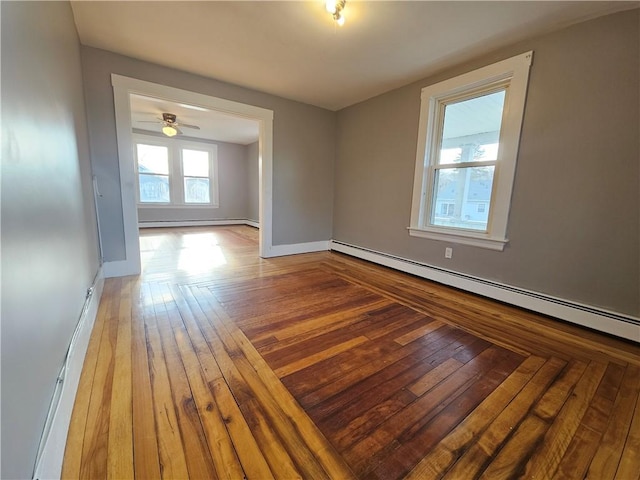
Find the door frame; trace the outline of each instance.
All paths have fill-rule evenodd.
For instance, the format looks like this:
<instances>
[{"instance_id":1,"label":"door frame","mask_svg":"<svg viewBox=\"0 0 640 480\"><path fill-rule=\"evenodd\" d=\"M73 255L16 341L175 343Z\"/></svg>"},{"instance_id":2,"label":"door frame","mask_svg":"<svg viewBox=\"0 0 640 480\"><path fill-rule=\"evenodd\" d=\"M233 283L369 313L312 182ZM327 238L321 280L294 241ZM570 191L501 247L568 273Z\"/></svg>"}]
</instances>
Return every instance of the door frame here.
<instances>
[{"instance_id":1,"label":"door frame","mask_svg":"<svg viewBox=\"0 0 640 480\"><path fill-rule=\"evenodd\" d=\"M126 260L105 262L104 267L105 277L135 275L141 272L135 172L134 167L130 95L135 94L159 98L169 101L197 106L258 121L259 127L259 255L266 258L272 256L272 215L273 193L272 188L273 156L273 111L268 109L132 78L112 73L111 78L114 94L116 130L118 150Z\"/></svg>"}]
</instances>

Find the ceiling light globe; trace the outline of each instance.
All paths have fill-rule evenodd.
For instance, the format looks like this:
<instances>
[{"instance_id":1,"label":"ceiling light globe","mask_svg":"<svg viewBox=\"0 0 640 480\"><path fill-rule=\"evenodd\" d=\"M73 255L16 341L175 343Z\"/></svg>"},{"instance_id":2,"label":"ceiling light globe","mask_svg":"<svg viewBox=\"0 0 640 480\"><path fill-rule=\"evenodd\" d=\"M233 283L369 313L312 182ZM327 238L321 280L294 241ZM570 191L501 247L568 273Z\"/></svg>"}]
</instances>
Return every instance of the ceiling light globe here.
<instances>
[{"instance_id":1,"label":"ceiling light globe","mask_svg":"<svg viewBox=\"0 0 640 480\"><path fill-rule=\"evenodd\" d=\"M171 137L175 136L177 134L177 130L173 127L169 126L164 126L162 129L162 131L166 136Z\"/></svg>"},{"instance_id":2,"label":"ceiling light globe","mask_svg":"<svg viewBox=\"0 0 640 480\"><path fill-rule=\"evenodd\" d=\"M327 11L328 12L332 14L336 12L337 8L337 0L326 0L325 7Z\"/></svg>"}]
</instances>

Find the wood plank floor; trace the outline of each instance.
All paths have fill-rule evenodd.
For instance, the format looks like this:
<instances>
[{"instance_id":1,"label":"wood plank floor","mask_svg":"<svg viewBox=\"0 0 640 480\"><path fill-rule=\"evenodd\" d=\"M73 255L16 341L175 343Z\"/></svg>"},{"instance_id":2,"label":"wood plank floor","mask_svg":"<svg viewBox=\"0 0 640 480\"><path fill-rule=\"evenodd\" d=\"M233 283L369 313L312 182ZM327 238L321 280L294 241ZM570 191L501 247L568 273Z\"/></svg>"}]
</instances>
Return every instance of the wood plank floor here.
<instances>
[{"instance_id":1,"label":"wood plank floor","mask_svg":"<svg viewBox=\"0 0 640 480\"><path fill-rule=\"evenodd\" d=\"M257 231L249 226L141 230L142 276L107 280L83 370L66 446L62 478L214 479L321 478L421 479L578 478L636 480L640 478L640 346L583 329L341 255L327 252L261 260L257 255Z\"/></svg>"}]
</instances>

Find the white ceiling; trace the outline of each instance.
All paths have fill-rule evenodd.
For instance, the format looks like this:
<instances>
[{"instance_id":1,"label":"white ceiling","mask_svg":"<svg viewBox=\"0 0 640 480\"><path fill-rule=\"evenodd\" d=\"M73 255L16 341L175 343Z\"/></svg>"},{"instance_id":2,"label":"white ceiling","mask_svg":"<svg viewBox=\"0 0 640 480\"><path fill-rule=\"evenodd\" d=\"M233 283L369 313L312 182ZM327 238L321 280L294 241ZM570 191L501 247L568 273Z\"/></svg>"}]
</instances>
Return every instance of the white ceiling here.
<instances>
[{"instance_id":1,"label":"white ceiling","mask_svg":"<svg viewBox=\"0 0 640 480\"><path fill-rule=\"evenodd\" d=\"M163 125L161 119L163 113L174 113L177 117L177 123L199 126L200 130L179 127L185 137L204 139L247 145L258 140L259 126L257 121L205 109L205 108L183 104L178 104L161 99L132 94L130 98L132 125L134 129L146 130L155 133L159 133Z\"/></svg>"},{"instance_id":2,"label":"white ceiling","mask_svg":"<svg viewBox=\"0 0 640 480\"><path fill-rule=\"evenodd\" d=\"M171 1L72 1L72 7L81 42L87 45L236 84L333 110L337 110L421 78L504 45L614 11L638 7L640 2L592 1L491 1L347 1L344 27L337 27L324 8L324 0L302 1Z\"/></svg>"}]
</instances>

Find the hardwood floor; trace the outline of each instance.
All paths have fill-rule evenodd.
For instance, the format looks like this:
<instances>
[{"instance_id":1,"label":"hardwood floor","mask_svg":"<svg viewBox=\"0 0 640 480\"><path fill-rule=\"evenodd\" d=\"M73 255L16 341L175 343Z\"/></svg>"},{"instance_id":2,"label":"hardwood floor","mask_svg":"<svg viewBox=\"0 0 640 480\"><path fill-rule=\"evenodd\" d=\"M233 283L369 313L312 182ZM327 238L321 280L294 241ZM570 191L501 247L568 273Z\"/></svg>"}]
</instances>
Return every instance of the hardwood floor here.
<instances>
[{"instance_id":1,"label":"hardwood floor","mask_svg":"<svg viewBox=\"0 0 640 480\"><path fill-rule=\"evenodd\" d=\"M141 230L142 276L107 280L84 366L67 442L62 478L333 479L362 478L394 479L551 478L640 479L640 345L608 337L335 253L324 252L271 259L257 257L257 231L247 226Z\"/></svg>"}]
</instances>

